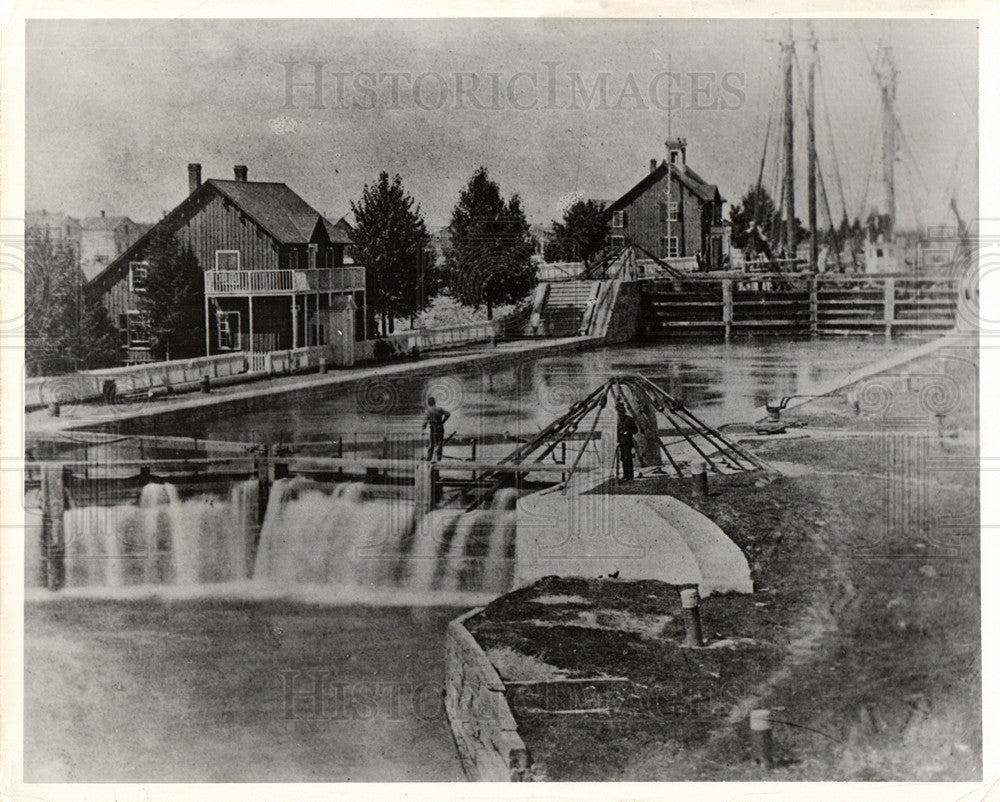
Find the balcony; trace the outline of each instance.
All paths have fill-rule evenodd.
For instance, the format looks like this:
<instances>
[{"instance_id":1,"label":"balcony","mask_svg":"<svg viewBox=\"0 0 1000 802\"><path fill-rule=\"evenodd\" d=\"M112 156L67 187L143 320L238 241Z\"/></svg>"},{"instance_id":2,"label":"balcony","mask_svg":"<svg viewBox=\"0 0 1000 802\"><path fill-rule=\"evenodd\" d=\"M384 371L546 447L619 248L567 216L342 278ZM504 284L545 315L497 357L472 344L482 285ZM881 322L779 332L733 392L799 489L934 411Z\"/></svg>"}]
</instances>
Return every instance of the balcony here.
<instances>
[{"instance_id":1,"label":"balcony","mask_svg":"<svg viewBox=\"0 0 1000 802\"><path fill-rule=\"evenodd\" d=\"M210 270L205 272L205 291L207 296L232 296L286 294L322 292L348 292L365 289L365 274L363 266L345 266L335 268L299 270Z\"/></svg>"}]
</instances>

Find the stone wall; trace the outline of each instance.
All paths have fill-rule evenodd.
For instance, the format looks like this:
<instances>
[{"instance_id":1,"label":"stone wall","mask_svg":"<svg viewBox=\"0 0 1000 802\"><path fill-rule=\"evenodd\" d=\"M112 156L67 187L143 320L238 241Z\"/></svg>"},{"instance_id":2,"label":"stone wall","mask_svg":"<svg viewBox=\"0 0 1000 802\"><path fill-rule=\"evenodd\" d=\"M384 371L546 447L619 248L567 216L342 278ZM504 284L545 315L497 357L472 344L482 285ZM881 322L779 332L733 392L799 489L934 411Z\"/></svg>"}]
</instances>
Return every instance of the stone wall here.
<instances>
[{"instance_id":1,"label":"stone wall","mask_svg":"<svg viewBox=\"0 0 1000 802\"><path fill-rule=\"evenodd\" d=\"M506 700L506 688L486 655L464 625L466 620L480 611L475 609L449 623L446 633L445 708L465 772L470 779L478 781L530 781L530 759Z\"/></svg>"}]
</instances>

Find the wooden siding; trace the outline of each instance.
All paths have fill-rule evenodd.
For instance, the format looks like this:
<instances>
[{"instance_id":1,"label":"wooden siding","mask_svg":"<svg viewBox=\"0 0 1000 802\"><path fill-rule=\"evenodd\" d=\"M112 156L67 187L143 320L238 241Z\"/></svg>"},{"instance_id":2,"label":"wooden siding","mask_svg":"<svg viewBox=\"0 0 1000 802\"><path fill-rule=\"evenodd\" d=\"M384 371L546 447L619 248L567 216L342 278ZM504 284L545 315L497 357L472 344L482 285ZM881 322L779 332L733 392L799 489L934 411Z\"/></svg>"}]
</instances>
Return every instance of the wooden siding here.
<instances>
[{"instance_id":1,"label":"wooden siding","mask_svg":"<svg viewBox=\"0 0 1000 802\"><path fill-rule=\"evenodd\" d=\"M679 257L693 257L702 247L702 201L696 196L674 176L665 174L661 179L653 184L625 209L625 225L623 229L611 228L611 236L624 235L627 242L639 245L657 256L661 256L661 239L667 235L667 223L661 219L660 202L667 202L667 180L673 180L671 200L678 203L678 220L670 224L671 235L678 237Z\"/></svg>"},{"instance_id":2,"label":"wooden siding","mask_svg":"<svg viewBox=\"0 0 1000 802\"><path fill-rule=\"evenodd\" d=\"M214 269L216 250L237 250L240 254L240 270L278 269L278 249L272 238L225 198L215 195L184 224L174 233L181 245L190 247L204 270Z\"/></svg>"}]
</instances>

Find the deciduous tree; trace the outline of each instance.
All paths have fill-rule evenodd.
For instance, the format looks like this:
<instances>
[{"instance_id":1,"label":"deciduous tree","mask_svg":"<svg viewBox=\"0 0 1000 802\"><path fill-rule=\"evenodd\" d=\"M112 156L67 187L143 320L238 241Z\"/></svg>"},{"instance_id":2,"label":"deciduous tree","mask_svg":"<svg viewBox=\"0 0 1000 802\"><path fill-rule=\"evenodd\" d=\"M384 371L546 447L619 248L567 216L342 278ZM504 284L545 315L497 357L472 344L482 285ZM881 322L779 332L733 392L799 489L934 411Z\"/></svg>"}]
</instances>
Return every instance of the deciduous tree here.
<instances>
[{"instance_id":1,"label":"deciduous tree","mask_svg":"<svg viewBox=\"0 0 1000 802\"><path fill-rule=\"evenodd\" d=\"M519 301L529 294L536 282L536 269L531 259L535 244L517 194L505 201L496 182L491 180L485 167L479 167L461 192L449 225L449 244L445 254L452 294L464 304L475 307L486 306L487 318L492 319L493 306Z\"/></svg>"},{"instance_id":2,"label":"deciduous tree","mask_svg":"<svg viewBox=\"0 0 1000 802\"><path fill-rule=\"evenodd\" d=\"M354 258L366 267L366 302L372 312L380 317L383 334L391 331L393 318L411 316L426 308L437 287L428 253L430 239L419 205L403 188L401 177L397 174L391 180L384 170L373 185L365 185L360 202L351 204L355 224L350 234L353 244Z\"/></svg>"}]
</instances>

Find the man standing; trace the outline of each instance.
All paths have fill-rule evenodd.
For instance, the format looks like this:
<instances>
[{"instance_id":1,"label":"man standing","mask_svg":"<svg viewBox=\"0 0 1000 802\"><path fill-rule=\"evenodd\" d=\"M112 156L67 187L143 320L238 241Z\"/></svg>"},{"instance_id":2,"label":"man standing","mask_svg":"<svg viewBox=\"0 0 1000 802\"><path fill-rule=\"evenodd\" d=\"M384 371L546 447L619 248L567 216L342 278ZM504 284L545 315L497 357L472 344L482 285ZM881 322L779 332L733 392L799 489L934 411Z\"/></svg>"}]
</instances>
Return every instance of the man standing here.
<instances>
[{"instance_id":1,"label":"man standing","mask_svg":"<svg viewBox=\"0 0 1000 802\"><path fill-rule=\"evenodd\" d=\"M435 397L428 397L427 402L427 412L422 426L422 430L430 427L426 460L430 461L436 451L436 459L441 461L444 438L444 423L450 416L449 412L437 406Z\"/></svg>"},{"instance_id":2,"label":"man standing","mask_svg":"<svg viewBox=\"0 0 1000 802\"><path fill-rule=\"evenodd\" d=\"M618 450L623 470L623 477L624 481L630 481L634 478L633 465L634 436L639 430L635 420L627 413L624 403L620 401L615 405L618 414L617 427Z\"/></svg>"}]
</instances>

